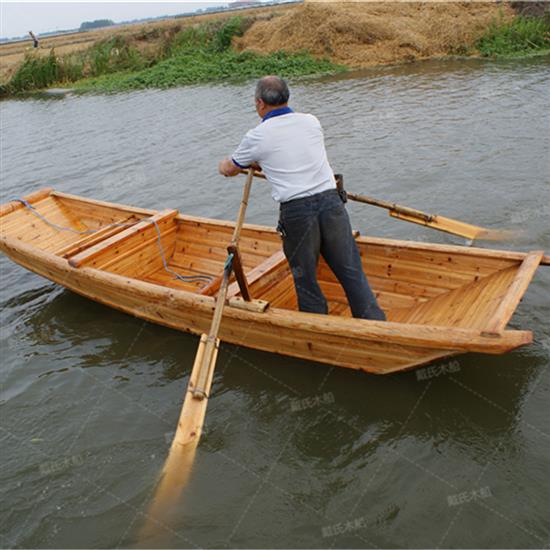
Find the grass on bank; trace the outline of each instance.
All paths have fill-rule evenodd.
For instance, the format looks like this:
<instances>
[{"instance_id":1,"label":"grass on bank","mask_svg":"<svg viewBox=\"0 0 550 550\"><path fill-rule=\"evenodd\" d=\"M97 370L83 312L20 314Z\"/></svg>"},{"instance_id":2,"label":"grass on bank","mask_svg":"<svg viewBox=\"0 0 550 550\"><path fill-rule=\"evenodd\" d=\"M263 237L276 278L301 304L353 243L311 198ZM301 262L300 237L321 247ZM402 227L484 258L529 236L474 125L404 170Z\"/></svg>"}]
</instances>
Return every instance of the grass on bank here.
<instances>
[{"instance_id":1,"label":"grass on bank","mask_svg":"<svg viewBox=\"0 0 550 550\"><path fill-rule=\"evenodd\" d=\"M481 38L477 40L475 47L483 57L519 57L534 54L550 52L550 17L529 17L519 16L509 23L505 23L501 20L494 20Z\"/></svg>"},{"instance_id":2,"label":"grass on bank","mask_svg":"<svg viewBox=\"0 0 550 550\"><path fill-rule=\"evenodd\" d=\"M119 36L95 44L86 51L62 56L57 56L53 48L47 56L39 55L33 52L26 54L24 60L3 91L10 94L15 94L20 92L45 88L54 84L65 84L74 82L88 76L93 76L127 70L136 70L150 65L153 61L145 57L124 38Z\"/></svg>"},{"instance_id":3,"label":"grass on bank","mask_svg":"<svg viewBox=\"0 0 550 550\"><path fill-rule=\"evenodd\" d=\"M339 72L346 69L327 60L314 58L306 52L292 54L283 52L265 55L248 52L236 52L231 46L233 37L242 35L251 21L240 17L233 17L222 22L203 24L184 29L177 34L162 41L156 51L142 52L134 47L128 38L119 36L98 43L85 51L60 57L52 50L48 56L41 56L31 53L26 56L21 66L1 92L5 95L46 88L53 85L71 86L83 90L94 90L111 92L147 88L166 88L179 85L258 77L268 73L276 73L286 77Z\"/></svg>"},{"instance_id":4,"label":"grass on bank","mask_svg":"<svg viewBox=\"0 0 550 550\"><path fill-rule=\"evenodd\" d=\"M291 54L280 52L267 55L259 55L248 52L239 53L228 50L220 54L213 55L205 52L183 52L148 69L136 72L118 73L80 81L73 86L78 89L106 92L123 91L150 88L167 88L180 85L237 80L258 77L267 74L275 73L283 77L330 73L344 69L324 60L316 60L307 53Z\"/></svg>"}]
</instances>

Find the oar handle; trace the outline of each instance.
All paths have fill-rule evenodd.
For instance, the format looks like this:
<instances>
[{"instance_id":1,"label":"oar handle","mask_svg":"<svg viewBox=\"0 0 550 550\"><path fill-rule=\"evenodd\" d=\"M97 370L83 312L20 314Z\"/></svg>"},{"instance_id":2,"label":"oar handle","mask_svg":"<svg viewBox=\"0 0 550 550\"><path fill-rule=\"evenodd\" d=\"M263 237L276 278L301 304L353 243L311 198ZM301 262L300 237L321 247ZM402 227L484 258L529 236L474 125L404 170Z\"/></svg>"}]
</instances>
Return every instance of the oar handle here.
<instances>
[{"instance_id":1,"label":"oar handle","mask_svg":"<svg viewBox=\"0 0 550 550\"><path fill-rule=\"evenodd\" d=\"M352 200L363 203L381 207L393 212L420 219L425 222L433 222L437 216L414 209L389 202L362 195L353 194L348 192L347 197Z\"/></svg>"},{"instance_id":2,"label":"oar handle","mask_svg":"<svg viewBox=\"0 0 550 550\"><path fill-rule=\"evenodd\" d=\"M397 204L363 195L353 194L355 193L345 192L346 196L351 200L384 208L390 211L402 214L419 219L425 222L430 222L434 220L436 216L421 211ZM339 174L335 174L337 185L339 192L344 192L343 183L343 177ZM263 172L255 171L253 176L263 179L267 179ZM248 174L249 170L242 169L239 173Z\"/></svg>"},{"instance_id":3,"label":"oar handle","mask_svg":"<svg viewBox=\"0 0 550 550\"><path fill-rule=\"evenodd\" d=\"M247 175L244 187L238 216L230 245L237 246L240 236L240 234L244 220L252 183L254 176L266 178L264 175L251 169L244 171Z\"/></svg>"},{"instance_id":4,"label":"oar handle","mask_svg":"<svg viewBox=\"0 0 550 550\"><path fill-rule=\"evenodd\" d=\"M265 175L263 172L256 170L253 171L253 176L262 179L267 179ZM239 173L246 175L249 175L252 170L253 169L239 169Z\"/></svg>"}]
</instances>

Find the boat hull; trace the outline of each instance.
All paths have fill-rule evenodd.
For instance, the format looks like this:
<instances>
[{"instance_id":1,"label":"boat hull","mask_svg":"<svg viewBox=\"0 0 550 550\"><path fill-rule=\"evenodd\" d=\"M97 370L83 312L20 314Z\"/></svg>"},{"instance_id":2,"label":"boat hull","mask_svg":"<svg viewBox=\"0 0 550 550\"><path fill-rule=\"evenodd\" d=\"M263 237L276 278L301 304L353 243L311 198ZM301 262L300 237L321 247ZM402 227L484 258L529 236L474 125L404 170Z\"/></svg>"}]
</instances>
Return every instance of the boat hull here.
<instances>
[{"instance_id":1,"label":"boat hull","mask_svg":"<svg viewBox=\"0 0 550 550\"><path fill-rule=\"evenodd\" d=\"M472 352L499 354L532 342L532 333L528 331L503 331L498 337L481 335L480 331L454 328L362 320L310 314L269 307L262 313L226 306L220 331L220 338L225 342L245 347L377 374L386 374L406 370L461 353ZM18 264L70 290L97 302L151 322L198 335L208 330L215 304L214 298L176 289L169 288L89 267L73 268L66 259L40 250L26 243L3 237L0 241L0 249Z\"/></svg>"}]
</instances>

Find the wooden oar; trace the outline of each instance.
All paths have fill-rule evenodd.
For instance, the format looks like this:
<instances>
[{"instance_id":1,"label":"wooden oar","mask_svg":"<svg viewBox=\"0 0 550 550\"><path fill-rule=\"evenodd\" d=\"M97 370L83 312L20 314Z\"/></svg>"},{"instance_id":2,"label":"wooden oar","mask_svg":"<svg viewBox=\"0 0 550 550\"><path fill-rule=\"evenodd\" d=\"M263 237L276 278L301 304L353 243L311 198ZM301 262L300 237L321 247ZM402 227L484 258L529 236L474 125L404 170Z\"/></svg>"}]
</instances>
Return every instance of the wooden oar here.
<instances>
[{"instance_id":1,"label":"wooden oar","mask_svg":"<svg viewBox=\"0 0 550 550\"><path fill-rule=\"evenodd\" d=\"M215 366L219 344L218 334L220 326L232 269L233 254L229 253L224 270L223 278L218 293L209 335L203 334L200 341L192 372L174 440L174 445L185 445L200 440L204 418ZM248 172L238 216L229 248L235 248L238 244L248 202L252 181L255 174L251 168Z\"/></svg>"},{"instance_id":2,"label":"wooden oar","mask_svg":"<svg viewBox=\"0 0 550 550\"><path fill-rule=\"evenodd\" d=\"M498 230L488 229L436 214L431 214L394 203L348 192L344 192L348 199L367 204L387 209L392 217L421 225L435 229L471 240L490 240L494 241L511 239L517 236L517 232L506 230ZM343 191L343 179L341 175L335 175L339 191ZM266 179L264 174L256 171L255 176L261 178ZM243 169L242 173L247 173Z\"/></svg>"},{"instance_id":3,"label":"wooden oar","mask_svg":"<svg viewBox=\"0 0 550 550\"><path fill-rule=\"evenodd\" d=\"M166 523L178 500L182 489L186 484L192 469L197 446L201 436L219 347L218 335L230 279L233 268L233 260L238 244L248 202L254 171L248 170L239 212L231 242L228 248L228 256L225 266L215 305L214 313L208 335L202 333L174 438L162 472L162 477L146 517L147 521L142 529L140 538L143 542L158 533L158 522Z\"/></svg>"}]
</instances>

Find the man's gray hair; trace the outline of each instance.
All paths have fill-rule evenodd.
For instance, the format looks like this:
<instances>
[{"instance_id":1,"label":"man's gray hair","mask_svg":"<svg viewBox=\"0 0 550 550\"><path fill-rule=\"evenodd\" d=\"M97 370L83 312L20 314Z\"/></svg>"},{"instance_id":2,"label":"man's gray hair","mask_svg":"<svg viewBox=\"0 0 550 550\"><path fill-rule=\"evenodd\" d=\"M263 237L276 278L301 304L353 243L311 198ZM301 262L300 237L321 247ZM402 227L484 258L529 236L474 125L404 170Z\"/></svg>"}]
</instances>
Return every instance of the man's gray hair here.
<instances>
[{"instance_id":1,"label":"man's gray hair","mask_svg":"<svg viewBox=\"0 0 550 550\"><path fill-rule=\"evenodd\" d=\"M269 106L275 106L287 103L290 96L289 88L285 80L277 76L265 76L258 81L255 94L256 99L260 99Z\"/></svg>"}]
</instances>

